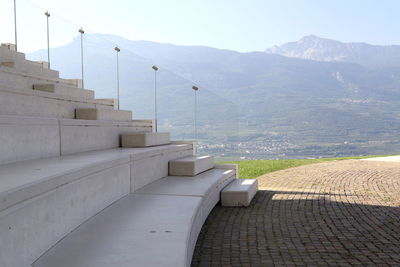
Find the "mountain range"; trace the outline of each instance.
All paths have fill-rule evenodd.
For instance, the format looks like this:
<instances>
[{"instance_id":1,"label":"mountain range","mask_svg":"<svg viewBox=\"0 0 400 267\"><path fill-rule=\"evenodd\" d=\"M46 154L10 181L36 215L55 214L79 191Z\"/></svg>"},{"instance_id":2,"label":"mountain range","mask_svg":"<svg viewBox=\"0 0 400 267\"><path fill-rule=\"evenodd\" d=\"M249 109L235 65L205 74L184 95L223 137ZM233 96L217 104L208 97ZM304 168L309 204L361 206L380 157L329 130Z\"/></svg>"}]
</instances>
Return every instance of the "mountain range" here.
<instances>
[{"instance_id":1,"label":"mountain range","mask_svg":"<svg viewBox=\"0 0 400 267\"><path fill-rule=\"evenodd\" d=\"M154 87L154 73L150 67L155 63L160 67L157 78L159 99L159 123L161 129L170 130L179 138L193 138L194 94L190 87L195 84L200 87L198 99L199 138L210 144L206 149L234 157L243 156L254 158L339 156L369 154L393 154L400 150L398 132L400 128L400 75L399 46L376 46L355 43L349 44L308 35L299 41L278 46L259 52L240 53L235 51L196 46L182 46L144 41L131 41L118 36L94 34L85 36L85 84L87 88L94 88L98 97L113 97L115 91L116 71L114 44L118 44L122 49L119 55L121 84L121 107L134 110L136 118L153 117ZM51 50L53 68L60 69L64 77L80 77L79 39L75 38L71 43ZM45 59L45 51L41 50L27 55L33 59Z\"/></svg>"}]
</instances>

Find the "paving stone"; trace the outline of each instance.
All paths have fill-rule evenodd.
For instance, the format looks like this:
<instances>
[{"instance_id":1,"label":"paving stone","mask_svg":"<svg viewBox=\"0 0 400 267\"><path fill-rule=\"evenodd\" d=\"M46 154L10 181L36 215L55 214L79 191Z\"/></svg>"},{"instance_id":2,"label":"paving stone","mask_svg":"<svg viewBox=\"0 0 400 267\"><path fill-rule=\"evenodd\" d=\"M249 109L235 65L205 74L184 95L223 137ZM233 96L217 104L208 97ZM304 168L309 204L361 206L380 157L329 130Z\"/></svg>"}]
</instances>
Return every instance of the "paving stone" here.
<instances>
[{"instance_id":1,"label":"paving stone","mask_svg":"<svg viewBox=\"0 0 400 267\"><path fill-rule=\"evenodd\" d=\"M389 266L400 266L400 163L390 162L347 160L303 166L271 173L259 178L259 191L248 208L231 208L216 206L205 223L198 239L192 263L192 267L203 266L239 266Z\"/></svg>"}]
</instances>

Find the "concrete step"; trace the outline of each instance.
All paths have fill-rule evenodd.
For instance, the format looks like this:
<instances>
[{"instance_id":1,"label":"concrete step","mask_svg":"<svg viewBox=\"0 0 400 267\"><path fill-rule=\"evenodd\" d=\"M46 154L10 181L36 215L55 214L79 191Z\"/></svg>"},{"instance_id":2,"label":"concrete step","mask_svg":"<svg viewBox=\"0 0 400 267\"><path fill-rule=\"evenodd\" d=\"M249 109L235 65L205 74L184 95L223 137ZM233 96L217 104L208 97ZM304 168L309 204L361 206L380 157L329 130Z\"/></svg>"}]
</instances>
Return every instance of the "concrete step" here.
<instances>
[{"instance_id":1,"label":"concrete step","mask_svg":"<svg viewBox=\"0 0 400 267\"><path fill-rule=\"evenodd\" d=\"M75 109L80 108L96 108L113 110L113 106L111 106L107 103L93 99L78 97L71 97L48 92L35 90L23 90L7 87L0 85L0 115L9 115L32 116L41 117L64 118L75 119Z\"/></svg>"},{"instance_id":2,"label":"concrete step","mask_svg":"<svg viewBox=\"0 0 400 267\"><path fill-rule=\"evenodd\" d=\"M227 207L241 207L245 206L246 207L250 205L251 201L254 197L258 190L258 179L236 179L224 188L221 193L221 202L222 206Z\"/></svg>"},{"instance_id":3,"label":"concrete step","mask_svg":"<svg viewBox=\"0 0 400 267\"><path fill-rule=\"evenodd\" d=\"M121 145L123 148L144 147L155 146L167 144L171 143L170 138L170 134L168 133L159 133L145 132L143 133L137 133L123 134L121 137Z\"/></svg>"},{"instance_id":4,"label":"concrete step","mask_svg":"<svg viewBox=\"0 0 400 267\"><path fill-rule=\"evenodd\" d=\"M213 168L214 166L214 158L211 156L191 156L183 158L174 160L169 162L169 175L178 176L195 176L198 174Z\"/></svg>"},{"instance_id":5,"label":"concrete step","mask_svg":"<svg viewBox=\"0 0 400 267\"><path fill-rule=\"evenodd\" d=\"M84 120L101 120L108 121L106 120L115 121L132 121L132 113L131 111L123 110L105 109L93 108L80 108L75 110L75 119Z\"/></svg>"},{"instance_id":6,"label":"concrete step","mask_svg":"<svg viewBox=\"0 0 400 267\"><path fill-rule=\"evenodd\" d=\"M0 151L7 151L7 153L0 153L0 164L63 155L120 147L120 135L139 132L152 132L152 121L132 121L128 122L122 121L98 121L67 119L60 119L12 116L0 116L0 140L7 140L7 142L0 142ZM168 163L166 162L165 172L168 173Z\"/></svg>"},{"instance_id":7,"label":"concrete step","mask_svg":"<svg viewBox=\"0 0 400 267\"><path fill-rule=\"evenodd\" d=\"M0 61L5 61L24 60L25 58L25 54L18 52L17 52L14 44L6 43L2 43L0 46Z\"/></svg>"},{"instance_id":8,"label":"concrete step","mask_svg":"<svg viewBox=\"0 0 400 267\"><path fill-rule=\"evenodd\" d=\"M81 80L74 79L70 79L54 78L37 75L33 75L17 71L13 68L5 67L0 67L0 85L16 88L23 88L32 89L33 84L41 84L46 83L59 84L72 87L76 87L81 88Z\"/></svg>"},{"instance_id":9,"label":"concrete step","mask_svg":"<svg viewBox=\"0 0 400 267\"><path fill-rule=\"evenodd\" d=\"M1 61L0 64L0 70L8 70L11 68L12 70L21 74L39 77L46 78L55 79L59 78L59 72L54 70L48 69L48 63L46 62L38 62L26 60L15 60L13 61Z\"/></svg>"},{"instance_id":10,"label":"concrete step","mask_svg":"<svg viewBox=\"0 0 400 267\"><path fill-rule=\"evenodd\" d=\"M170 145L149 148L131 149L112 149L89 152L65 156L0 165L0 229L7 229L7 231L0 231L0 267L29 266L56 243L82 223L125 195L129 194L132 185L138 182L146 184L152 183L152 179L159 179L167 174L168 159L176 158L193 152L191 145ZM145 181L137 180L143 178L136 170L146 168L146 164L150 164L153 169L160 169L157 173L159 177L146 177L150 180Z\"/></svg>"},{"instance_id":11,"label":"concrete step","mask_svg":"<svg viewBox=\"0 0 400 267\"><path fill-rule=\"evenodd\" d=\"M201 174L201 177L189 177L185 180L180 177L167 177L150 184L137 192L121 199L81 225L33 263L33 267L48 267L53 266L64 267L69 266L102 267L115 266L122 267L135 266L158 267L189 267L198 235L205 220L212 209L218 203L220 190L233 179L233 171L217 170L212 170Z\"/></svg>"},{"instance_id":12,"label":"concrete step","mask_svg":"<svg viewBox=\"0 0 400 267\"><path fill-rule=\"evenodd\" d=\"M34 90L55 93L62 95L73 97L81 97L85 99L94 99L94 91L92 90L81 89L76 87L67 86L58 84L45 83L43 84L34 84L33 87Z\"/></svg>"}]
</instances>

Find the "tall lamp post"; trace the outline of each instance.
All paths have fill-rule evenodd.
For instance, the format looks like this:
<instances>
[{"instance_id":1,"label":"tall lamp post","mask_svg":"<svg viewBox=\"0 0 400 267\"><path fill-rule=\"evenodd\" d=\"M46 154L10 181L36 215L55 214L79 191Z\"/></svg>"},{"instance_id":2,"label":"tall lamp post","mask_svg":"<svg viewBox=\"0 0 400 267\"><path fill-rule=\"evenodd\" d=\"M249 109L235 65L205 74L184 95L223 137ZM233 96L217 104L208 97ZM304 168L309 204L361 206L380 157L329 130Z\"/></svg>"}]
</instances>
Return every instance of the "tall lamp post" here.
<instances>
[{"instance_id":1,"label":"tall lamp post","mask_svg":"<svg viewBox=\"0 0 400 267\"><path fill-rule=\"evenodd\" d=\"M84 31L81 27L79 30L79 32L81 36L81 44L80 42L81 48L81 74L82 84L82 88L86 88L84 86L84 64L83 47L83 36L85 32Z\"/></svg>"},{"instance_id":2,"label":"tall lamp post","mask_svg":"<svg viewBox=\"0 0 400 267\"><path fill-rule=\"evenodd\" d=\"M14 0L14 29L15 37L14 35L15 41L15 47L16 51L18 51L17 36L17 11L16 0Z\"/></svg>"},{"instance_id":3,"label":"tall lamp post","mask_svg":"<svg viewBox=\"0 0 400 267\"><path fill-rule=\"evenodd\" d=\"M158 126L157 111L157 75L158 67L154 65L153 64L152 68L154 71L154 95L155 97L154 102L155 100L154 105L155 123L155 132L159 131L158 130Z\"/></svg>"},{"instance_id":4,"label":"tall lamp post","mask_svg":"<svg viewBox=\"0 0 400 267\"><path fill-rule=\"evenodd\" d=\"M49 20L50 14L47 10L45 13L45 14L47 21L47 49L48 65L50 69L50 54L49 39Z\"/></svg>"},{"instance_id":5,"label":"tall lamp post","mask_svg":"<svg viewBox=\"0 0 400 267\"><path fill-rule=\"evenodd\" d=\"M119 111L120 107L120 96L119 79L119 56L120 48L118 48L118 46L113 49L116 51L117 67L117 108Z\"/></svg>"},{"instance_id":6,"label":"tall lamp post","mask_svg":"<svg viewBox=\"0 0 400 267\"><path fill-rule=\"evenodd\" d=\"M200 89L196 86L192 86L192 90L194 90L194 134L195 140L197 143L197 91Z\"/></svg>"}]
</instances>

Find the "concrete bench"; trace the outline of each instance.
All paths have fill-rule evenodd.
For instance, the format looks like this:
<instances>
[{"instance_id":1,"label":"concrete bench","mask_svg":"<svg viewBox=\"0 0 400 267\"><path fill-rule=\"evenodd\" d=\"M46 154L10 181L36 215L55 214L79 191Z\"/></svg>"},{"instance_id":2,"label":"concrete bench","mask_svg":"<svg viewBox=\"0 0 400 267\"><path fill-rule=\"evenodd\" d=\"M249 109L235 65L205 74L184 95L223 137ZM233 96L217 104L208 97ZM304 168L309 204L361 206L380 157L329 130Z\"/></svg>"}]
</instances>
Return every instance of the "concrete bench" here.
<instances>
[{"instance_id":1,"label":"concrete bench","mask_svg":"<svg viewBox=\"0 0 400 267\"><path fill-rule=\"evenodd\" d=\"M214 167L214 158L211 156L189 156L191 157L187 157L170 161L169 166L169 174L173 176L173 175L180 176L194 176L198 174L208 170Z\"/></svg>"},{"instance_id":2,"label":"concrete bench","mask_svg":"<svg viewBox=\"0 0 400 267\"><path fill-rule=\"evenodd\" d=\"M179 267L190 266L192 256L198 235L207 216L219 200L219 194L223 187L236 178L233 170L214 169L193 177L184 177L180 176L166 177L148 185L128 196L118 201L83 224L48 251L33 264L34 267L107 267L111 266L126 267Z\"/></svg>"},{"instance_id":3,"label":"concrete bench","mask_svg":"<svg viewBox=\"0 0 400 267\"><path fill-rule=\"evenodd\" d=\"M236 207L249 206L253 198L258 190L258 179L238 179L235 180L222 190L221 195L221 202L222 206L229 207Z\"/></svg>"}]
</instances>

